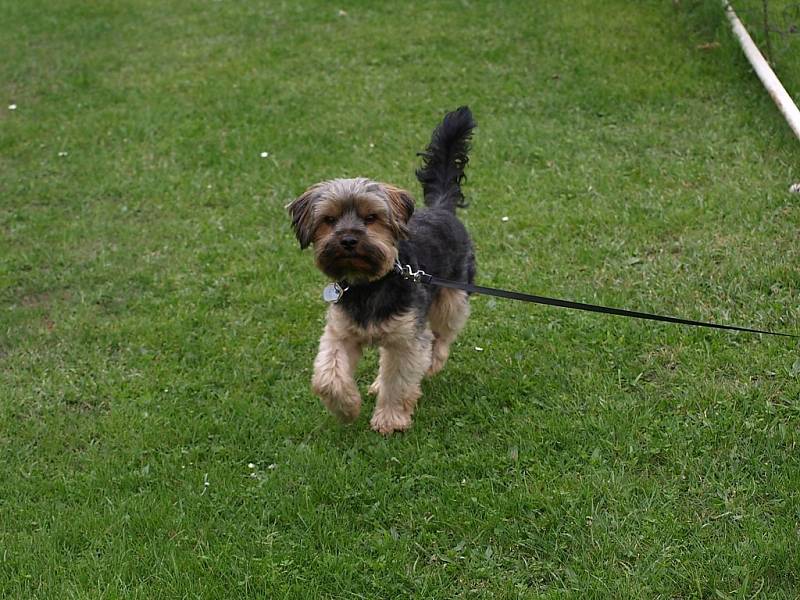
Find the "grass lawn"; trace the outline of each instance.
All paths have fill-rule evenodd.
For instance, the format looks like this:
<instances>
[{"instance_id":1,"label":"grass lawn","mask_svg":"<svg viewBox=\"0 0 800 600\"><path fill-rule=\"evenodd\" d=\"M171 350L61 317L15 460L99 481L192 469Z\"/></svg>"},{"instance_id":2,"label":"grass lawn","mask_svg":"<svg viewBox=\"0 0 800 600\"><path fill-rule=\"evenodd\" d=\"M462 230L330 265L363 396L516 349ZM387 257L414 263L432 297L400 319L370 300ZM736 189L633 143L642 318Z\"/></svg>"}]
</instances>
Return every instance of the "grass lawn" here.
<instances>
[{"instance_id":1,"label":"grass lawn","mask_svg":"<svg viewBox=\"0 0 800 600\"><path fill-rule=\"evenodd\" d=\"M527 2L437 1L422 3L132 0L113 2L0 0L0 499L0 596L11 598L798 598L800 587L800 359L796 342L664 325L475 297L472 317L443 373L427 382L412 431L385 439L368 430L371 397L357 423L345 428L327 414L309 389L311 366L323 321L322 278L293 238L283 206L308 185L323 178L364 175L419 191L412 173L432 128L447 109L469 103L478 122L466 191L472 205L461 214L476 239L480 283L583 301L796 333L800 307L800 197L787 191L797 178L800 147L729 36L717 2L624 1ZM791 94L800 97L800 66L785 60L779 69ZM378 362L371 351L358 372L364 394Z\"/></svg>"}]
</instances>

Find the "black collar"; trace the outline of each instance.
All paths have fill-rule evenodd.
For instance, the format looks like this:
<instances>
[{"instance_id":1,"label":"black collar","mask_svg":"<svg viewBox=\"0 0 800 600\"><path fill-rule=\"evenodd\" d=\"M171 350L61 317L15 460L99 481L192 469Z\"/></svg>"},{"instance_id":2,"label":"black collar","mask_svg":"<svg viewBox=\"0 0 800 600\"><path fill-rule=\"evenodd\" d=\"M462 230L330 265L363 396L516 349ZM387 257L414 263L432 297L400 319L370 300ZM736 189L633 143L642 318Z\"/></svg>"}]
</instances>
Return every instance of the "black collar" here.
<instances>
[{"instance_id":1,"label":"black collar","mask_svg":"<svg viewBox=\"0 0 800 600\"><path fill-rule=\"evenodd\" d=\"M402 276L407 279L404 274L406 269L413 276L408 265L406 265L405 269L401 266L400 262L396 260L392 269L387 272L384 276L376 280L363 283L351 283L346 280L328 283L323 289L323 300L328 303L336 304L340 301L346 292L352 288L358 289L362 289L368 286L374 286L382 284L391 278Z\"/></svg>"}]
</instances>

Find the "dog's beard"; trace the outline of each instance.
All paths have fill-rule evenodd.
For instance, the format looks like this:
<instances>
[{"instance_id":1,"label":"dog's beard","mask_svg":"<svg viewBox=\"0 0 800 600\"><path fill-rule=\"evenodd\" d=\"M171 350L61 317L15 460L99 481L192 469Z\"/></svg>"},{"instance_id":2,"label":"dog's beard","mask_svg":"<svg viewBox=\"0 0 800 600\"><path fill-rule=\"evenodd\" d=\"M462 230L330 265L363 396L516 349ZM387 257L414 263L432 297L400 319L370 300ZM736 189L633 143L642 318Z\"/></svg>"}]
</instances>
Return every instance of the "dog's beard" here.
<instances>
[{"instance_id":1,"label":"dog's beard","mask_svg":"<svg viewBox=\"0 0 800 600\"><path fill-rule=\"evenodd\" d=\"M363 239L356 251L349 251L342 248L335 240L331 239L319 246L319 250L316 255L316 262L319 269L332 279L352 283L364 283L377 280L386 275L392 268L397 256L397 251L394 245L390 244L383 240L369 241Z\"/></svg>"}]
</instances>

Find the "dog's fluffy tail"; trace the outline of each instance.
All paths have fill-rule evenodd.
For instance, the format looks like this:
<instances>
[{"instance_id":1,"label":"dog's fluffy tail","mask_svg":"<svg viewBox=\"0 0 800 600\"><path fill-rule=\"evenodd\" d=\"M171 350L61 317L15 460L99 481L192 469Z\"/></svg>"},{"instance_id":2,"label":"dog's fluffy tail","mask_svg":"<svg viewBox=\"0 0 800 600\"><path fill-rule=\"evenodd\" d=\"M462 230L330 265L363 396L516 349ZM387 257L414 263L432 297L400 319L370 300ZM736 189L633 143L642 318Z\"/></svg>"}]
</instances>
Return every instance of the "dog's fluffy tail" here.
<instances>
[{"instance_id":1,"label":"dog's fluffy tail","mask_svg":"<svg viewBox=\"0 0 800 600\"><path fill-rule=\"evenodd\" d=\"M461 182L465 177L464 170L468 162L468 155L472 131L476 126L469 107L463 106L447 114L433 132L430 145L419 155L423 157L423 166L416 171L416 176L422 185L425 204L431 208L441 208L455 213L455 207L462 207L466 205L461 188Z\"/></svg>"}]
</instances>

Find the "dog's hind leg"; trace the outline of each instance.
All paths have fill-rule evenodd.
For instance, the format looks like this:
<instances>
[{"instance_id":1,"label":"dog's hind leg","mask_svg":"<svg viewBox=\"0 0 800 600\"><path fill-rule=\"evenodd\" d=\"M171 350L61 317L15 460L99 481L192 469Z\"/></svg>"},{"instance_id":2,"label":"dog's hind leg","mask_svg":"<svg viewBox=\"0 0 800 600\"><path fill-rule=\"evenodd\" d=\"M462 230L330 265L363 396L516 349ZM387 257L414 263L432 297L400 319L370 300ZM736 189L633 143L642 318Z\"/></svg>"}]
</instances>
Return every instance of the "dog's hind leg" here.
<instances>
[{"instance_id":1,"label":"dog's hind leg","mask_svg":"<svg viewBox=\"0 0 800 600\"><path fill-rule=\"evenodd\" d=\"M368 393L371 395L378 395L380 388L381 375L380 374L380 368L379 372L376 378L368 388ZM379 348L379 357L380 355L379 364L383 365L381 364L386 360L384 356L385 352L384 348Z\"/></svg>"},{"instance_id":2,"label":"dog's hind leg","mask_svg":"<svg viewBox=\"0 0 800 600\"><path fill-rule=\"evenodd\" d=\"M450 346L465 325L469 315L469 303L467 293L461 290L443 288L439 289L429 312L429 322L435 338L432 347L432 358L430 367L426 373L430 376L435 375L443 368L449 356Z\"/></svg>"}]
</instances>

